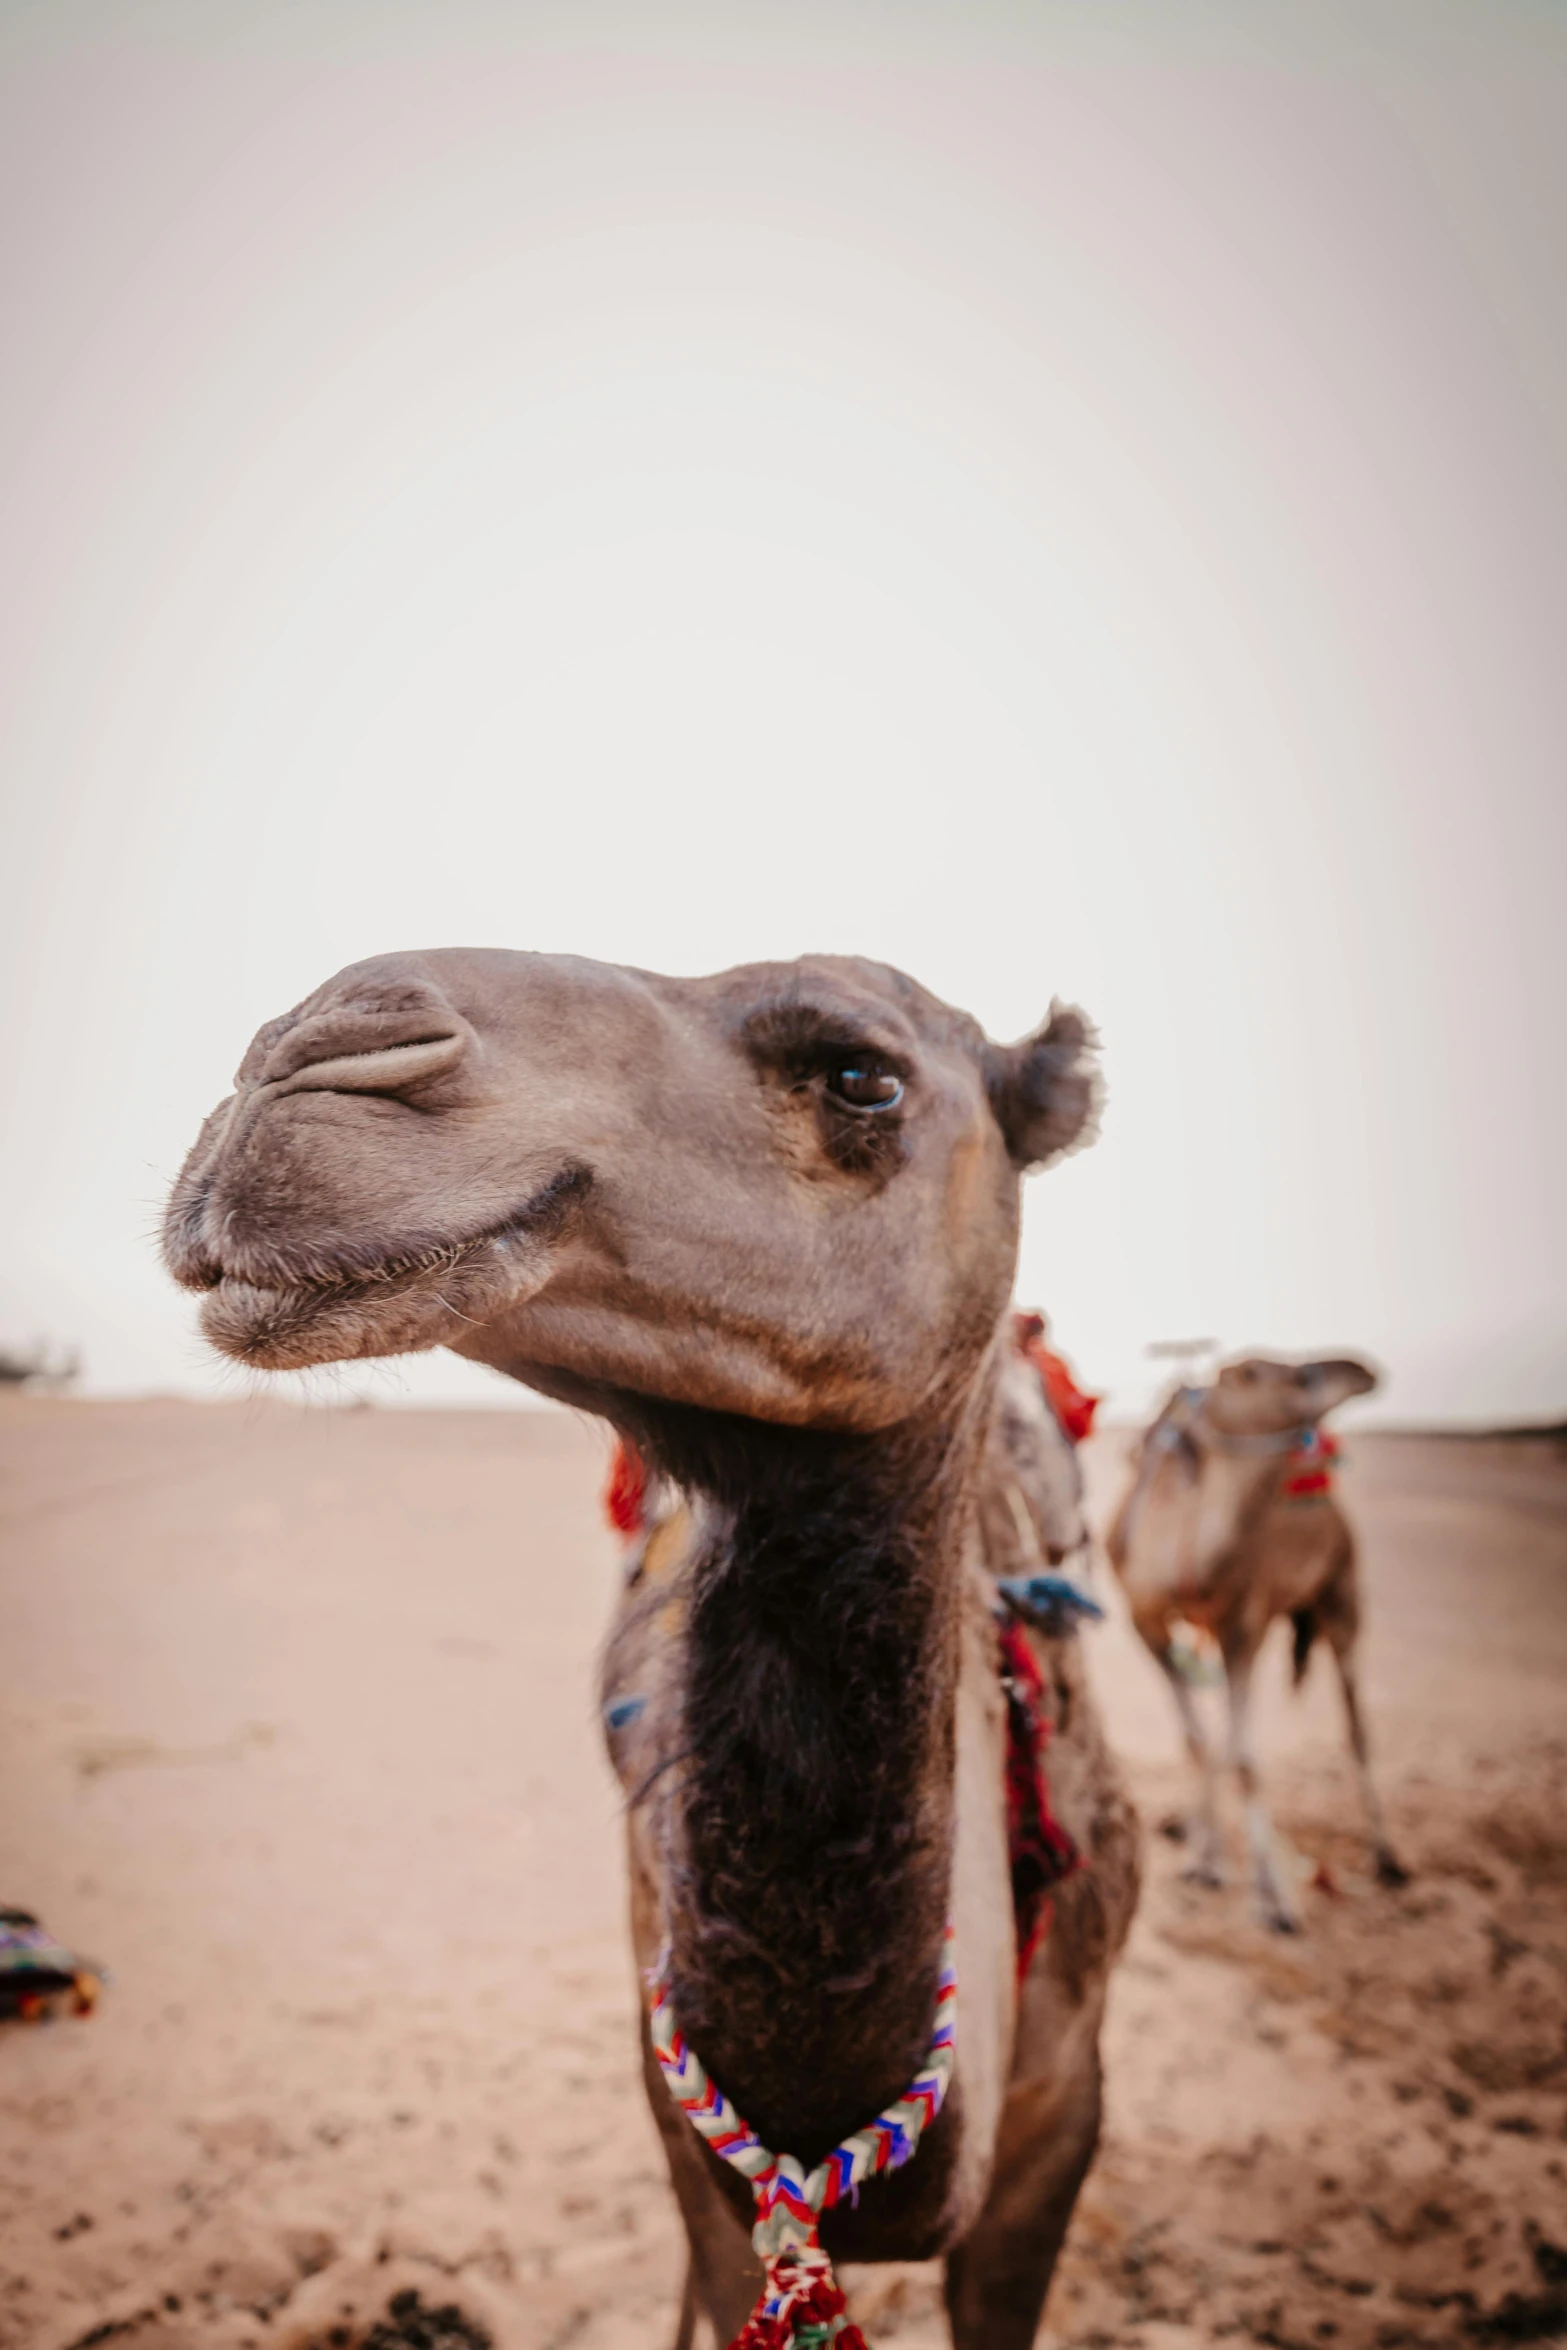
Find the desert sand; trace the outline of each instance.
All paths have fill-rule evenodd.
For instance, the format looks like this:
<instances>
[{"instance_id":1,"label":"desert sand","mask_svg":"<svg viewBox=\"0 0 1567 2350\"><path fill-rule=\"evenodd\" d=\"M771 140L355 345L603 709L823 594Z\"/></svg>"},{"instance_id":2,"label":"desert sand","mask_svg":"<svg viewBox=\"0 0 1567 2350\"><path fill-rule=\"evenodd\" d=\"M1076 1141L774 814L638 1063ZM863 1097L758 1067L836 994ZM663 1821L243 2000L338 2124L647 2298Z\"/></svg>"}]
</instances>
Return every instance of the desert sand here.
<instances>
[{"instance_id":1,"label":"desert sand","mask_svg":"<svg viewBox=\"0 0 1567 2350\"><path fill-rule=\"evenodd\" d=\"M0 2029L0 2345L5 2350L355 2349L662 2350L672 2331L682 2252L633 2055L635 1988L623 1943L616 1793L598 1749L593 1662L618 1570L597 1506L604 1440L566 1416L47 1400L0 1401L0 1900L26 1905L113 1978L95 2017ZM1165 1692L1119 1616L1089 1636L1093 1674L1147 1826L1149 1885L1109 2017L1107 2132L1062 2262L1042 2341L1184 2350L1223 2340L1364 2347L1567 2338L1567 1460L1547 1443L1350 1436L1346 1487L1367 1555L1369 1697L1394 1832L1414 1879L1399 1895L1369 1883L1326 1660L1291 1699L1280 1633L1269 1647L1260 1711L1277 1813L1316 1880L1302 1939L1274 1939L1253 1923L1243 1882L1215 1894L1182 1884L1179 1847L1156 1833L1185 1783ZM847 2277L876 2349L932 2350L943 2340L934 2270ZM1091 1457L1101 1503L1118 1473L1113 1435Z\"/></svg>"}]
</instances>

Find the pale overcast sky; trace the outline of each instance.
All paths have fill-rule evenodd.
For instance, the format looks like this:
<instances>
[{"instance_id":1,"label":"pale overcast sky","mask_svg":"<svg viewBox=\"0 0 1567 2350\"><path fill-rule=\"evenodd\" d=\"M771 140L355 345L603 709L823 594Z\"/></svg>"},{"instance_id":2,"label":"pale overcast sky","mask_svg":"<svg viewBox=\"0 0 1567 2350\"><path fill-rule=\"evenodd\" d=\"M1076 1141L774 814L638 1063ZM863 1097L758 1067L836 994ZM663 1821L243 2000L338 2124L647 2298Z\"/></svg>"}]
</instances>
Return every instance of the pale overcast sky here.
<instances>
[{"instance_id":1,"label":"pale overcast sky","mask_svg":"<svg viewBox=\"0 0 1567 2350\"><path fill-rule=\"evenodd\" d=\"M1145 1342L1201 1330L1240 1346L1367 1348L1389 1368L1386 1416L1518 1419L1567 1411L1563 1070L1567 760L1567 10L1501 0L1193 5L634 5L47 3L0 7L0 762L4 987L0 1341L79 1341L95 1390L229 1391L151 1245L163 1191L254 1029L346 962L383 949L471 942L571 950L676 972L825 948L888 958L1010 1036L1065 994L1102 1024L1110 1095L1101 1144L1031 1187L1021 1288L1123 1410L1149 1389ZM335 1392L484 1397L497 1383L449 1359L344 1375Z\"/></svg>"}]
</instances>

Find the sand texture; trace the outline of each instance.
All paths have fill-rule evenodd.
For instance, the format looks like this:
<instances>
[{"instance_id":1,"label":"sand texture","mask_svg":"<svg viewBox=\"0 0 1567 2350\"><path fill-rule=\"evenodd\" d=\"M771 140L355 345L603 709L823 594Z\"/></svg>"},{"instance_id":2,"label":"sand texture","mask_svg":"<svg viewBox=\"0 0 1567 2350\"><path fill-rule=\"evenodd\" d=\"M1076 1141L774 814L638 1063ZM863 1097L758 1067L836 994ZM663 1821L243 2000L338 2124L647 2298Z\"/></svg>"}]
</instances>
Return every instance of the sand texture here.
<instances>
[{"instance_id":1,"label":"sand texture","mask_svg":"<svg viewBox=\"0 0 1567 2350\"><path fill-rule=\"evenodd\" d=\"M567 1417L178 1404L78 1404L16 1396L0 1403L0 1899L28 1906L113 1975L96 2017L0 2029L0 2350L394 2350L662 2350L672 2334L682 2249L633 2055L634 1988L623 1941L616 1793L598 1747L592 1668L618 1570L596 1506L604 1443ZM1107 2133L1068 2242L1042 2340L1172 2350L1224 2340L1334 2349L1567 2339L1567 1462L1547 1444L1351 1437L1346 1492L1363 1537L1369 1594L1368 1690L1393 1829L1414 1881L1395 1895L1370 1884L1327 1662L1289 1699L1281 1634L1270 1642L1258 1705L1277 1815L1319 1881L1302 1939L1279 1941L1253 1923L1243 1882L1215 1894L1182 1883L1180 1849L1156 1832L1185 1787L1166 1694L1120 1618L1092 1636L1092 1669L1149 1832L1149 1890L1111 2001ZM848 2281L877 2350L943 2343L933 2270L853 2273ZM1091 1464L1106 1492L1117 1471L1112 1437Z\"/></svg>"}]
</instances>

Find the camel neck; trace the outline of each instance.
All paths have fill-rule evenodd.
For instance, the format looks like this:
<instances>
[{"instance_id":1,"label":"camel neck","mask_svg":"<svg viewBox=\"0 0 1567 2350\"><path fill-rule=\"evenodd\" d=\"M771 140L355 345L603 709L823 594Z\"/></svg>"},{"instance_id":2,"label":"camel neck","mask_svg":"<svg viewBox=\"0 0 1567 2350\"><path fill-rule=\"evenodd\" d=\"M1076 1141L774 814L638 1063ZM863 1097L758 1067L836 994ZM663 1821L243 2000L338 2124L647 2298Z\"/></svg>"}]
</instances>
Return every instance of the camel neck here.
<instances>
[{"instance_id":1,"label":"camel neck","mask_svg":"<svg viewBox=\"0 0 1567 2350\"><path fill-rule=\"evenodd\" d=\"M1200 1457L1196 1538L1197 1560L1210 1568L1221 1566L1243 1547L1261 1523L1282 1479L1285 1456L1282 1452L1254 1455L1233 1453L1205 1446Z\"/></svg>"},{"instance_id":2,"label":"camel neck","mask_svg":"<svg viewBox=\"0 0 1567 2350\"><path fill-rule=\"evenodd\" d=\"M812 2162L902 2091L927 2051L948 1899L953 1832L953 1739L965 1484L950 1431L927 1427L876 1438L759 1435L705 1506L708 1536L695 1570L684 1654L684 1765L671 1819L671 1988L683 2027L710 2070L766 2141Z\"/></svg>"}]
</instances>

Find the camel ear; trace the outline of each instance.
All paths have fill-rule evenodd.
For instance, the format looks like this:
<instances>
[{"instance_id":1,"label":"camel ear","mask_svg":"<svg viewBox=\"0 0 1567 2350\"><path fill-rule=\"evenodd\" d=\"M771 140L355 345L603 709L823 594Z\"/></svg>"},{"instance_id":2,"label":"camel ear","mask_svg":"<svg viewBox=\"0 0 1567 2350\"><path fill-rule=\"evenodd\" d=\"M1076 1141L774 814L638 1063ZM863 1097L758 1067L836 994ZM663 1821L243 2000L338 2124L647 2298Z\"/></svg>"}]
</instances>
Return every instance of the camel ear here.
<instances>
[{"instance_id":1,"label":"camel ear","mask_svg":"<svg viewBox=\"0 0 1567 2350\"><path fill-rule=\"evenodd\" d=\"M986 1075L990 1101L1012 1158L1021 1170L1041 1166L1094 1139L1099 1095L1096 1036L1082 1011L1055 1003L1043 1028L1013 1046L987 1046Z\"/></svg>"},{"instance_id":2,"label":"camel ear","mask_svg":"<svg viewBox=\"0 0 1567 2350\"><path fill-rule=\"evenodd\" d=\"M1335 1358L1301 1365L1298 1375L1306 1389L1311 1417L1316 1420L1351 1398L1372 1392L1380 1384L1379 1375L1373 1368L1354 1358Z\"/></svg>"}]
</instances>

